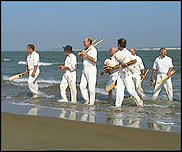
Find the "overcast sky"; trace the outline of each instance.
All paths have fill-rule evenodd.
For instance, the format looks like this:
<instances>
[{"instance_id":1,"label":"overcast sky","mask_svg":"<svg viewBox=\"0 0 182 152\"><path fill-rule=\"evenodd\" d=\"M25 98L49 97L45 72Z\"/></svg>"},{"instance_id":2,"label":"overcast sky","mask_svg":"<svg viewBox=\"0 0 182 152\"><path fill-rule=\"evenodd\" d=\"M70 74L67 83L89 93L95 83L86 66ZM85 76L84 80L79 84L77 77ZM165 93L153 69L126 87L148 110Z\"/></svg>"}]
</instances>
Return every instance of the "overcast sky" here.
<instances>
[{"instance_id":1,"label":"overcast sky","mask_svg":"<svg viewBox=\"0 0 182 152\"><path fill-rule=\"evenodd\" d=\"M101 39L105 38L105 40L97 46L100 47L108 48L112 46L116 46L118 38L125 38L127 41L127 48L136 47L156 47L177 46L181 46L181 1L1 1L1 50L5 51L8 50L26 50L27 43L32 43L36 46L36 50L55 48L61 48L69 43L74 48L84 48L83 43L84 38L90 36L93 40L96 38Z\"/></svg>"}]
</instances>

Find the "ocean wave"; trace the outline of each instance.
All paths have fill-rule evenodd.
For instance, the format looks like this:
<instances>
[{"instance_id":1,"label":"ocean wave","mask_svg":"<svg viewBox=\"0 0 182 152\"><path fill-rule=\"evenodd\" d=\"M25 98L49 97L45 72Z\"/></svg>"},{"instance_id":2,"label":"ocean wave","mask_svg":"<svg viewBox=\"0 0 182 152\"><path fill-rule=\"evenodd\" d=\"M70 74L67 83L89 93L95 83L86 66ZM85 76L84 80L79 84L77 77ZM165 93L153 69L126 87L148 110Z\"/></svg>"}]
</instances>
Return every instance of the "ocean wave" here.
<instances>
[{"instance_id":1,"label":"ocean wave","mask_svg":"<svg viewBox=\"0 0 182 152\"><path fill-rule=\"evenodd\" d=\"M168 125L174 125L176 123L172 122L167 122L159 121L155 121L159 124Z\"/></svg>"},{"instance_id":2,"label":"ocean wave","mask_svg":"<svg viewBox=\"0 0 182 152\"><path fill-rule=\"evenodd\" d=\"M18 64L26 64L26 61L19 61Z\"/></svg>"},{"instance_id":3,"label":"ocean wave","mask_svg":"<svg viewBox=\"0 0 182 152\"><path fill-rule=\"evenodd\" d=\"M8 80L9 78L9 76L5 75L3 75L2 79L4 80Z\"/></svg>"},{"instance_id":4,"label":"ocean wave","mask_svg":"<svg viewBox=\"0 0 182 152\"><path fill-rule=\"evenodd\" d=\"M48 66L56 64L61 64L57 62L53 63L51 63L47 62L49 63L45 62L39 62L39 65L42 66ZM27 62L25 61L19 61L18 64L22 64L26 65Z\"/></svg>"},{"instance_id":5,"label":"ocean wave","mask_svg":"<svg viewBox=\"0 0 182 152\"><path fill-rule=\"evenodd\" d=\"M36 80L39 82L37 83L42 83L55 84L59 84L60 82L60 80L54 80L48 79L50 80L41 79Z\"/></svg>"},{"instance_id":6,"label":"ocean wave","mask_svg":"<svg viewBox=\"0 0 182 152\"><path fill-rule=\"evenodd\" d=\"M8 82L11 84L17 86L28 86L28 82L27 84L28 79L25 81L19 81L13 82L14 80L12 82ZM39 80L38 83L39 88L47 88L54 85L55 83L41 83ZM58 83L56 83L56 84L57 84Z\"/></svg>"},{"instance_id":7,"label":"ocean wave","mask_svg":"<svg viewBox=\"0 0 182 152\"><path fill-rule=\"evenodd\" d=\"M49 66L54 64L55 63L51 63L39 62L39 65L42 66Z\"/></svg>"},{"instance_id":8,"label":"ocean wave","mask_svg":"<svg viewBox=\"0 0 182 152\"><path fill-rule=\"evenodd\" d=\"M37 83L42 83L55 84L59 84L60 82L60 80L56 80L48 79L48 80L40 78L41 79L36 80L39 82ZM21 77L23 78L15 79L11 82L18 82L16 83L23 82L27 82L28 81L28 77ZM9 76L7 75L3 75L2 79L5 80L9 80Z\"/></svg>"},{"instance_id":9,"label":"ocean wave","mask_svg":"<svg viewBox=\"0 0 182 152\"><path fill-rule=\"evenodd\" d=\"M27 86L29 84L25 83L19 83L9 82L12 84L16 86Z\"/></svg>"},{"instance_id":10,"label":"ocean wave","mask_svg":"<svg viewBox=\"0 0 182 152\"><path fill-rule=\"evenodd\" d=\"M5 59L7 58L3 59L5 61L10 61L10 59Z\"/></svg>"}]
</instances>

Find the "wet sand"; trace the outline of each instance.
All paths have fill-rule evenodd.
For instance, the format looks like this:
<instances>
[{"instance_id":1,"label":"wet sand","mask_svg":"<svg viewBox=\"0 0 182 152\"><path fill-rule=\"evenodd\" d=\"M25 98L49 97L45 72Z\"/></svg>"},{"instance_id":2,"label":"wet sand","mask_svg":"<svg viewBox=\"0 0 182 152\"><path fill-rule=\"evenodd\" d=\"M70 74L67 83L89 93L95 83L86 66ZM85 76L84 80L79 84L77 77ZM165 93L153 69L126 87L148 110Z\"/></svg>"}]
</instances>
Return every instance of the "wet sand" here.
<instances>
[{"instance_id":1,"label":"wet sand","mask_svg":"<svg viewBox=\"0 0 182 152\"><path fill-rule=\"evenodd\" d=\"M73 120L69 120L58 118L38 116L24 115L13 114L1 112L1 150L53 150L181 150L181 133L176 133L143 129L126 127L107 124L102 124L87 122Z\"/></svg>"}]
</instances>

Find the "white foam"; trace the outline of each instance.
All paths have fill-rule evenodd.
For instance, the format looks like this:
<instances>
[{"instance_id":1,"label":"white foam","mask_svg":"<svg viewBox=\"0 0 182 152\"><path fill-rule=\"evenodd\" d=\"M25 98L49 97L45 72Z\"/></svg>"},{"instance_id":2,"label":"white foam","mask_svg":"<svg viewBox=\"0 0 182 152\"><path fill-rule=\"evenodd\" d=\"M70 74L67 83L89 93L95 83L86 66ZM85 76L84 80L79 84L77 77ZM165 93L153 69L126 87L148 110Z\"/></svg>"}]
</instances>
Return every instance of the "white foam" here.
<instances>
[{"instance_id":1,"label":"white foam","mask_svg":"<svg viewBox=\"0 0 182 152\"><path fill-rule=\"evenodd\" d=\"M39 62L39 65L42 66L49 66L54 64L52 63L51 63Z\"/></svg>"},{"instance_id":2,"label":"white foam","mask_svg":"<svg viewBox=\"0 0 182 152\"><path fill-rule=\"evenodd\" d=\"M51 80L39 79L38 80L37 79L38 83L42 83L55 84L59 84L61 82L57 80L53 80L49 79Z\"/></svg>"},{"instance_id":3,"label":"white foam","mask_svg":"<svg viewBox=\"0 0 182 152\"><path fill-rule=\"evenodd\" d=\"M9 82L6 83L8 83L18 86L25 86L25 82L27 86L28 78L29 77L23 77L18 79L14 79L14 80L10 82L7 80L9 80L9 76L7 75L3 75L2 79ZM42 87L48 87L55 84L59 84L60 82L60 80L52 80L50 79L48 80L40 78L36 80L39 82L37 83L41 86L40 87L44 88Z\"/></svg>"},{"instance_id":4,"label":"white foam","mask_svg":"<svg viewBox=\"0 0 182 152\"><path fill-rule=\"evenodd\" d=\"M176 123L170 122L157 121L158 124L169 125L174 125Z\"/></svg>"},{"instance_id":5,"label":"white foam","mask_svg":"<svg viewBox=\"0 0 182 152\"><path fill-rule=\"evenodd\" d=\"M165 108L169 107L169 105L165 105L167 106L163 105L153 104L145 104L145 107L156 107Z\"/></svg>"},{"instance_id":6,"label":"white foam","mask_svg":"<svg viewBox=\"0 0 182 152\"><path fill-rule=\"evenodd\" d=\"M8 80L9 78L9 76L5 75L1 78L4 80Z\"/></svg>"},{"instance_id":7,"label":"white foam","mask_svg":"<svg viewBox=\"0 0 182 152\"><path fill-rule=\"evenodd\" d=\"M108 93L105 89L97 88L96 86L96 93L98 93L104 95L108 95Z\"/></svg>"},{"instance_id":8,"label":"white foam","mask_svg":"<svg viewBox=\"0 0 182 152\"><path fill-rule=\"evenodd\" d=\"M51 63L47 62L49 63L43 62L39 62L39 65L42 66L49 66L55 64L61 64L57 62L54 63ZM22 64L26 65L26 61L19 61L18 64Z\"/></svg>"},{"instance_id":9,"label":"white foam","mask_svg":"<svg viewBox=\"0 0 182 152\"><path fill-rule=\"evenodd\" d=\"M5 61L10 61L10 59L2 59Z\"/></svg>"},{"instance_id":10,"label":"white foam","mask_svg":"<svg viewBox=\"0 0 182 152\"><path fill-rule=\"evenodd\" d=\"M55 95L48 95L45 93L41 91L38 91L39 97L54 98L55 98Z\"/></svg>"},{"instance_id":11,"label":"white foam","mask_svg":"<svg viewBox=\"0 0 182 152\"><path fill-rule=\"evenodd\" d=\"M26 66L26 61L19 61L18 64L25 64Z\"/></svg>"}]
</instances>

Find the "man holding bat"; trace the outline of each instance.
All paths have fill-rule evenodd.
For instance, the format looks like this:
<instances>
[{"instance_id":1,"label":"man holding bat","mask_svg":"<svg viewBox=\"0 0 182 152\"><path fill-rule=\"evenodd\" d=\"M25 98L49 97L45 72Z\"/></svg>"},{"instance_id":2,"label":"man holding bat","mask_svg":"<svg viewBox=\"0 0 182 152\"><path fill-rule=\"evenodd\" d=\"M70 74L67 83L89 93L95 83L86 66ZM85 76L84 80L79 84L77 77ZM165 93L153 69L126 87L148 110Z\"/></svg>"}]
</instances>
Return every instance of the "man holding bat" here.
<instances>
[{"instance_id":1,"label":"man holding bat","mask_svg":"<svg viewBox=\"0 0 182 152\"><path fill-rule=\"evenodd\" d=\"M83 63L83 68L81 77L80 88L83 99L84 97L85 103L83 104L90 105L94 105L95 101L95 94L97 70L96 64L97 60L97 50L94 46L93 48L92 45L92 40L90 37L86 37L83 42L87 50L90 47L92 47L88 52L84 52L86 51L84 49L83 51L78 53L78 55ZM88 85L88 89L87 88L87 83ZM89 91L90 94L88 94L88 91Z\"/></svg>"},{"instance_id":2,"label":"man holding bat","mask_svg":"<svg viewBox=\"0 0 182 152\"><path fill-rule=\"evenodd\" d=\"M160 92L162 88L163 85L165 89L169 100L172 101L173 99L173 90L171 78L170 75L171 77L171 71L173 70L173 66L172 59L171 57L167 56L167 52L166 48L161 48L160 51L160 56L156 58L153 65L153 69L151 79L151 81L155 81L154 76L157 70L157 80L156 82L160 81L161 79L167 75L169 78L164 81L161 83L160 84L156 83L153 94L153 99L155 100Z\"/></svg>"},{"instance_id":3,"label":"man holding bat","mask_svg":"<svg viewBox=\"0 0 182 152\"><path fill-rule=\"evenodd\" d=\"M132 71L132 75L135 85L136 89L139 84L141 80L141 79L145 79L146 75L145 77L145 66L143 60L140 56L136 54L135 48L131 48L130 51L134 58L135 59L137 60L135 70ZM143 90L141 86L142 85L140 85L137 90L138 94L141 98L142 99L143 99L145 95Z\"/></svg>"},{"instance_id":4,"label":"man holding bat","mask_svg":"<svg viewBox=\"0 0 182 152\"><path fill-rule=\"evenodd\" d=\"M27 60L25 73L27 73L29 71L28 85L30 90L33 94L32 98L37 98L38 96L38 86L37 79L40 73L39 65L40 57L39 59L39 54L34 50L35 48L36 47L32 44L28 44L27 47L27 52L30 54L27 56Z\"/></svg>"},{"instance_id":5,"label":"man holding bat","mask_svg":"<svg viewBox=\"0 0 182 152\"><path fill-rule=\"evenodd\" d=\"M113 61L114 66L112 67L107 66L103 68L104 70L105 71L101 73L100 76L101 78L104 73L105 72L109 73L110 74L110 78L106 86L107 89L111 84L111 83L116 81L118 76L120 67L119 62L115 59L114 55L117 51L117 48L115 46L111 46L109 51L111 55L110 60ZM109 92L108 90L109 96L110 97L112 97L112 88ZM115 91L116 90L116 86L114 86Z\"/></svg>"}]
</instances>

